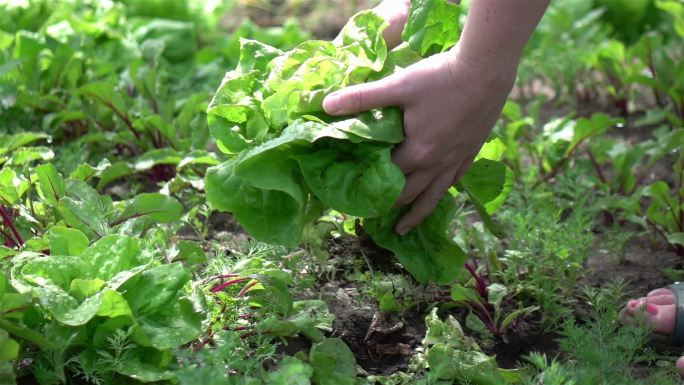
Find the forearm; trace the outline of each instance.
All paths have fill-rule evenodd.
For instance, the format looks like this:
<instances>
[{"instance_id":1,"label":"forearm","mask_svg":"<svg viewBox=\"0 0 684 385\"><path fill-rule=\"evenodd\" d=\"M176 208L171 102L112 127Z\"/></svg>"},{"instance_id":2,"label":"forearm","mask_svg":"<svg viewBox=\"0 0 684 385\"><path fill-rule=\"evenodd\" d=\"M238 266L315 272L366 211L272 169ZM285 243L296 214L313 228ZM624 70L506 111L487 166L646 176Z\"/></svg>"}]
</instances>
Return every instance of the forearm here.
<instances>
[{"instance_id":1,"label":"forearm","mask_svg":"<svg viewBox=\"0 0 684 385\"><path fill-rule=\"evenodd\" d=\"M482 66L491 71L503 72L515 72L524 48L548 6L550 0L473 0L469 9L465 26L457 50L457 55L460 60L470 61L472 65ZM505 77L511 75L509 73L505 73Z\"/></svg>"}]
</instances>

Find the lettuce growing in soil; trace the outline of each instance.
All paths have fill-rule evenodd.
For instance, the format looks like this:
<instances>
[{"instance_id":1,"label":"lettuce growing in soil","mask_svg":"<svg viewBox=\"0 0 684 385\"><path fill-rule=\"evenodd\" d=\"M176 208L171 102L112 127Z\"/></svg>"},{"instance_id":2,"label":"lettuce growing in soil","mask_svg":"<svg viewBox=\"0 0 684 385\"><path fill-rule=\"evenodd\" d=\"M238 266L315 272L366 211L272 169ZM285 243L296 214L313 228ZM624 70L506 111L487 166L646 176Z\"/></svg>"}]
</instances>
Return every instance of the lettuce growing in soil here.
<instances>
[{"instance_id":1,"label":"lettuce growing in soil","mask_svg":"<svg viewBox=\"0 0 684 385\"><path fill-rule=\"evenodd\" d=\"M456 28L460 9L444 0L414 1L403 38L407 43L389 53L382 35L387 23L372 11L361 12L354 16L342 30L339 44L316 40L308 41L286 52L253 40L242 40L240 61L236 69L227 73L208 108L208 119L211 132L221 150L229 155L229 160L209 170L206 177L207 200L216 209L230 212L253 237L261 241L291 246L298 245L304 227L330 208L351 216L362 218L364 228L379 245L394 252L407 270L420 282L433 281L443 283L454 280L464 261L464 254L447 234L455 207L452 197L447 193L432 215L403 238L395 234L393 227L402 210L392 208L405 183L403 173L391 160L391 149L403 140L402 113L398 108L378 109L347 117L335 117L324 114L322 99L330 93L347 86L379 79L420 58L419 54L431 54L446 50L455 44L461 29ZM500 201L510 187L510 173L500 161L499 141L487 143L482 161L492 162L485 167L473 167L480 172L469 187L468 194L474 200L482 191L484 200L476 202L483 216L488 203Z\"/></svg>"},{"instance_id":2,"label":"lettuce growing in soil","mask_svg":"<svg viewBox=\"0 0 684 385\"><path fill-rule=\"evenodd\" d=\"M137 238L114 234L105 236L88 246L86 236L78 230L62 227L51 234L52 246L48 255L30 252L23 252L14 257L9 281L13 289L22 295L32 298L45 323L41 335L61 349L63 355L67 350L84 369L98 368L103 373L108 371L143 382L175 380L175 350L197 339L206 328L207 306L205 296L191 284L191 272L179 263L162 264L154 254L154 247ZM116 365L104 366L109 361L102 354L111 344L112 339L122 339L130 342L124 354L117 358ZM65 375L62 371L56 376L65 382ZM83 240L81 247L75 245L78 238Z\"/></svg>"}]
</instances>

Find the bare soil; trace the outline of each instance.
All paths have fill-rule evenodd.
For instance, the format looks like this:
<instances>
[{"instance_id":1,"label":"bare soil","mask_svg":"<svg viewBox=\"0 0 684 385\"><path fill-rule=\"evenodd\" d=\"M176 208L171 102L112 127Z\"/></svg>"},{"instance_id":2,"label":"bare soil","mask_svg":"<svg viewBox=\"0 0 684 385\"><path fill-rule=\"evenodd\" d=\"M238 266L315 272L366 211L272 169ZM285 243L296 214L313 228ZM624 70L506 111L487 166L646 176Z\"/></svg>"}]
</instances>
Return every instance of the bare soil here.
<instances>
[{"instance_id":1,"label":"bare soil","mask_svg":"<svg viewBox=\"0 0 684 385\"><path fill-rule=\"evenodd\" d=\"M631 240L627 246L624 260L619 260L598 245L587 259L586 271L584 276L579 280L580 285L596 287L603 287L619 278L624 279L627 283L631 296L643 296L652 290L671 283L664 271L666 268L679 269L683 267L684 259L676 255L662 240L648 236L640 236Z\"/></svg>"},{"instance_id":2,"label":"bare soil","mask_svg":"<svg viewBox=\"0 0 684 385\"><path fill-rule=\"evenodd\" d=\"M353 351L360 366L370 374L390 374L408 369L408 363L425 334L426 329L421 313L415 312L401 315L381 312L373 302L359 303L353 299L358 297L358 288L351 286L341 286L332 284L324 287L323 298L336 318L334 323L332 336L341 338Z\"/></svg>"}]
</instances>

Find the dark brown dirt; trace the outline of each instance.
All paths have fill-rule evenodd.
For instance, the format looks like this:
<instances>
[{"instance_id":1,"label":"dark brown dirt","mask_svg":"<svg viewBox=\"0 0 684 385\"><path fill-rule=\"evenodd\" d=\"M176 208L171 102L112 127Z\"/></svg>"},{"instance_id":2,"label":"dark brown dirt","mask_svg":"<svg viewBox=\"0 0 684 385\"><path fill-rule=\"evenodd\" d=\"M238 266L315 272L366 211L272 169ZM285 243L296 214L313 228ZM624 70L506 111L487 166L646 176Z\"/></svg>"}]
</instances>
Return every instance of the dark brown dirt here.
<instances>
[{"instance_id":1,"label":"dark brown dirt","mask_svg":"<svg viewBox=\"0 0 684 385\"><path fill-rule=\"evenodd\" d=\"M412 313L401 316L391 313L384 313L378 310L377 306L371 302L363 301L358 288L352 285L343 286L334 284L329 284L324 287L322 292L323 298L328 304L331 311L336 317L333 327L333 336L340 337L350 348L355 354L358 364L371 374L390 374L408 369L408 363L415 350L420 345L426 330L422 315L418 313Z\"/></svg>"},{"instance_id":2,"label":"dark brown dirt","mask_svg":"<svg viewBox=\"0 0 684 385\"><path fill-rule=\"evenodd\" d=\"M242 228L231 214L217 211L214 211L209 218L209 226L211 230L215 233L226 232L234 234L239 234L243 235L246 234L245 230Z\"/></svg>"},{"instance_id":3,"label":"dark brown dirt","mask_svg":"<svg viewBox=\"0 0 684 385\"><path fill-rule=\"evenodd\" d=\"M541 317L536 317L523 320L512 326L508 331L506 335L507 341L498 340L494 346L488 347L483 347L483 351L489 355L494 355L500 367L511 369L518 367L523 357L533 352L546 353L548 357L555 357L558 353L558 345L556 341L557 335L554 333L546 333L542 328L539 322Z\"/></svg>"},{"instance_id":4,"label":"dark brown dirt","mask_svg":"<svg viewBox=\"0 0 684 385\"><path fill-rule=\"evenodd\" d=\"M407 371L409 361L419 346L425 334L424 314L419 311L409 312L402 315L380 311L376 302L364 293L364 284L349 281L345 278L352 273L370 271L388 273L405 273L391 253L373 244L369 237L358 228L359 237L344 236L340 238L329 239L328 248L331 258L329 262L334 268L330 273L320 277L318 292L320 296L327 304L330 311L335 317L331 337L339 337L348 345L354 354L358 364L369 374L387 375L401 371ZM287 345L280 348L279 352L291 355L301 351L308 351L311 345L305 338L288 338Z\"/></svg>"},{"instance_id":5,"label":"dark brown dirt","mask_svg":"<svg viewBox=\"0 0 684 385\"><path fill-rule=\"evenodd\" d=\"M678 256L668 248L664 241L650 236L640 236L631 240L627 246L624 260L620 261L604 249L599 242L594 250L587 260L585 275L579 280L579 284L584 286L603 287L619 278L624 279L632 296L642 296L655 289L671 283L664 271L665 268L682 269L684 259Z\"/></svg>"},{"instance_id":6,"label":"dark brown dirt","mask_svg":"<svg viewBox=\"0 0 684 385\"><path fill-rule=\"evenodd\" d=\"M277 348L277 353L289 356L292 356L299 352L303 352L308 353L312 345L311 341L305 337L300 335L295 337L288 337L284 339L284 343ZM271 362L268 362L267 365L271 365Z\"/></svg>"}]
</instances>

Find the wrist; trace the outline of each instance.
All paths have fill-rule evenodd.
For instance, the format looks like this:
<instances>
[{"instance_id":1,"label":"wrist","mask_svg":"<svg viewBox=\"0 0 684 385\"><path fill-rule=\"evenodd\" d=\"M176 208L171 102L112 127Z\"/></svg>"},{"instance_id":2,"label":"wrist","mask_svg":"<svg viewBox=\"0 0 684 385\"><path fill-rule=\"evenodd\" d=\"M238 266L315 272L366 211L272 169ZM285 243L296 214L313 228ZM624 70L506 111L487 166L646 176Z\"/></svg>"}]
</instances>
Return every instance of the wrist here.
<instances>
[{"instance_id":1,"label":"wrist","mask_svg":"<svg viewBox=\"0 0 684 385\"><path fill-rule=\"evenodd\" d=\"M483 84L481 86L493 87L496 89L505 89L507 94L515 83L520 56L513 53L507 55L502 54L491 56L480 54L476 52L470 52L463 50L459 43L457 45L447 52L447 58L448 66L452 74L459 73Z\"/></svg>"}]
</instances>

